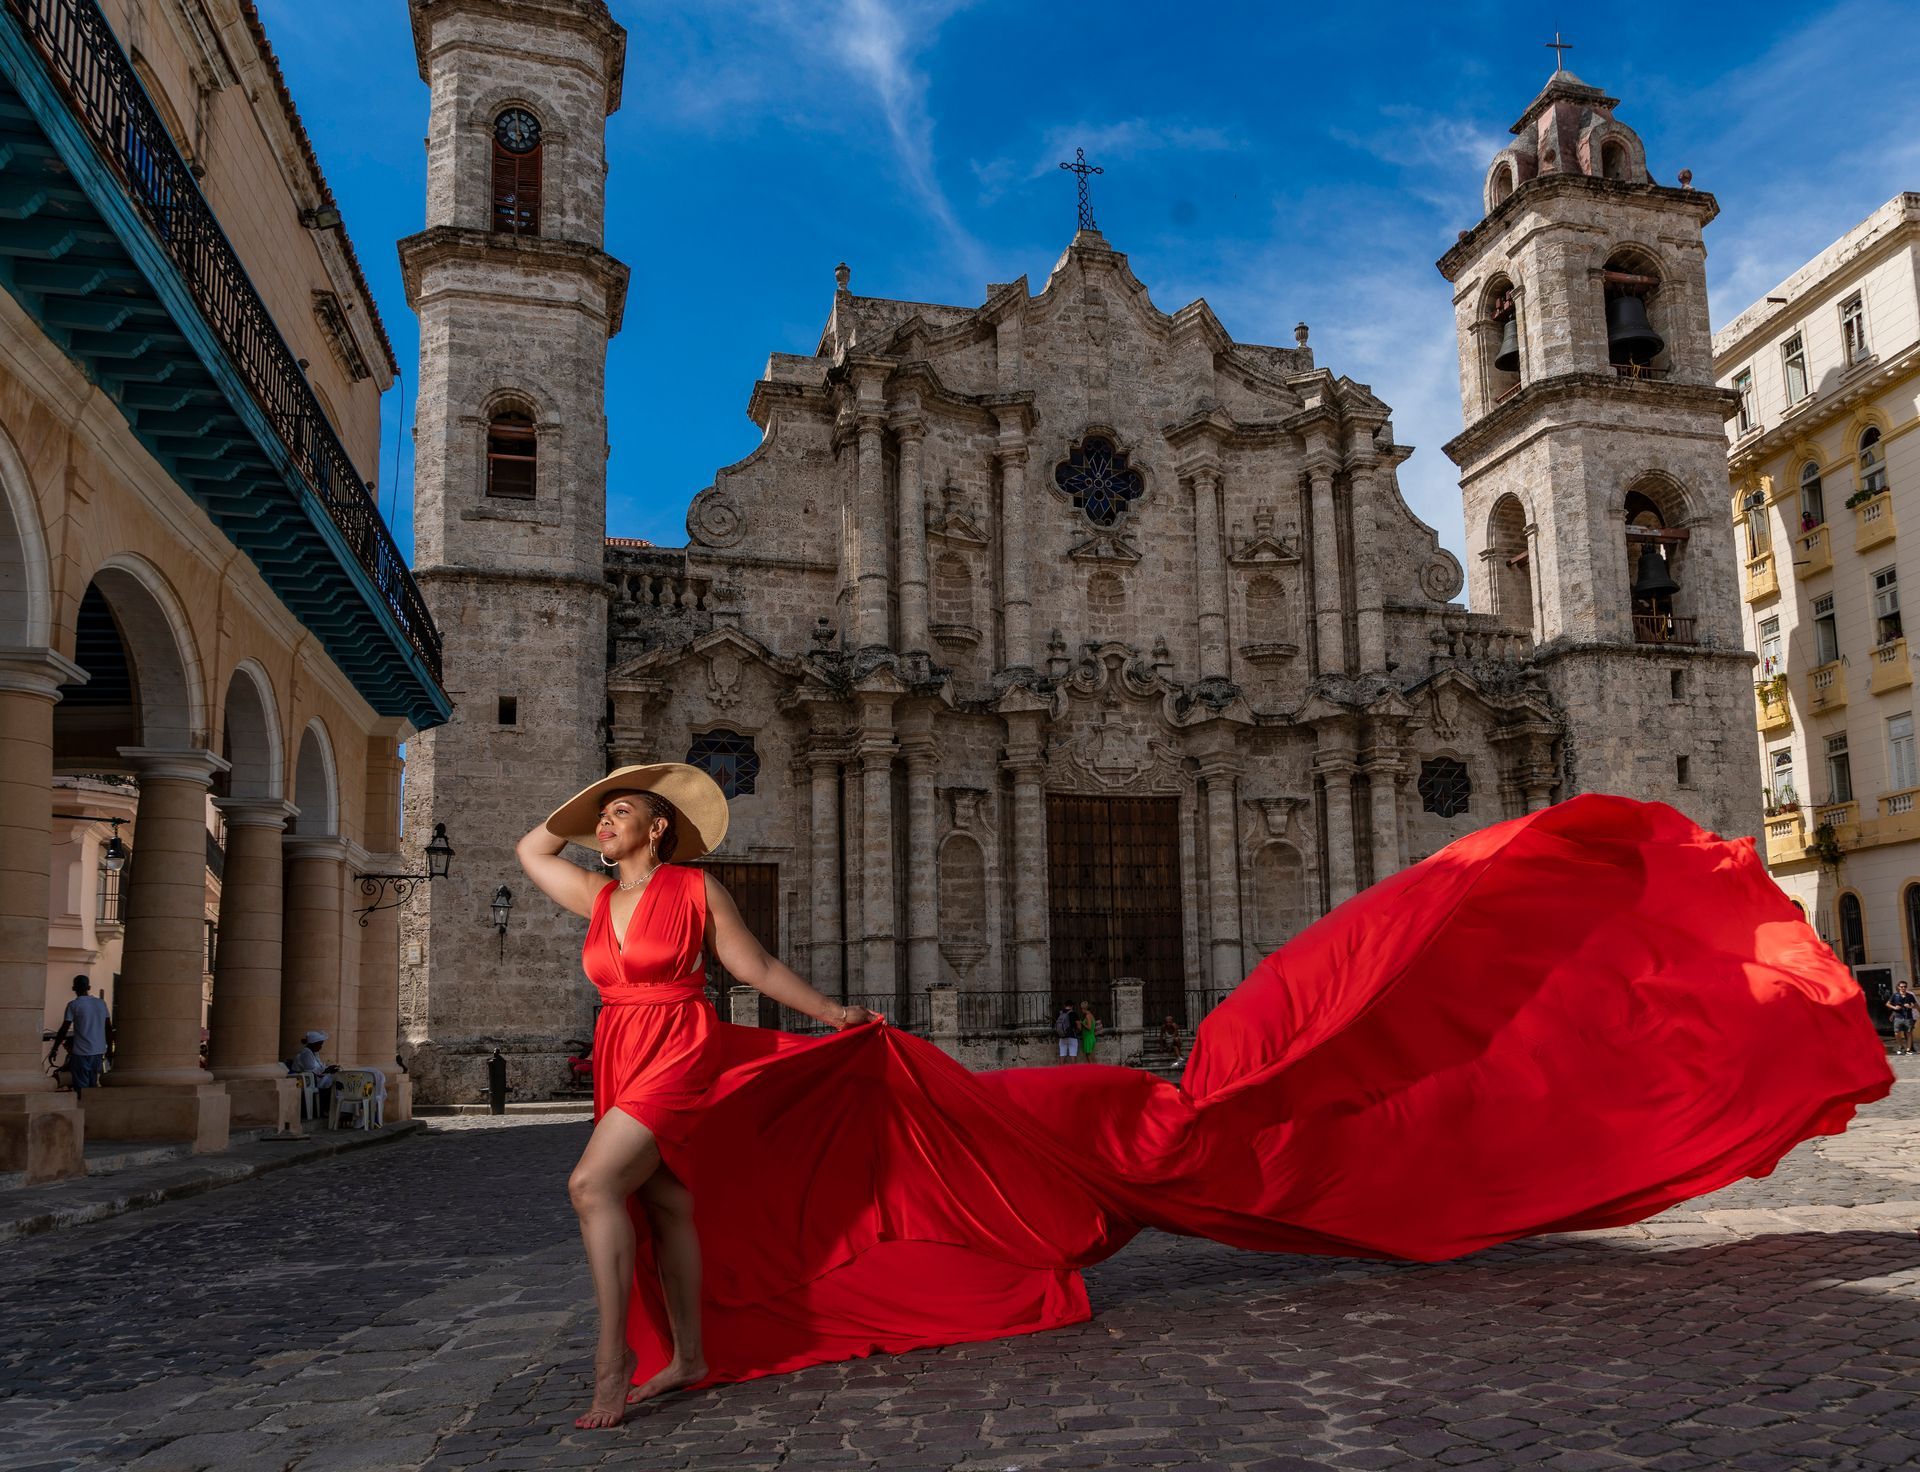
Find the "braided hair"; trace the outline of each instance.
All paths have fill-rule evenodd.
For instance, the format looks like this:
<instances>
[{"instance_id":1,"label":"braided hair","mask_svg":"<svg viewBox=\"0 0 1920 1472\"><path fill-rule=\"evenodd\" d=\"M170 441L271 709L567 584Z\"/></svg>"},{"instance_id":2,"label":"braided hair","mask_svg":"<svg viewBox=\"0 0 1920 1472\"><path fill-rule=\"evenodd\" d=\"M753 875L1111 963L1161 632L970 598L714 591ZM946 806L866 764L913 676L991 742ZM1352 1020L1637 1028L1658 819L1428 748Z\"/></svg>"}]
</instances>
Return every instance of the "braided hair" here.
<instances>
[{"instance_id":1,"label":"braided hair","mask_svg":"<svg viewBox=\"0 0 1920 1472\"><path fill-rule=\"evenodd\" d=\"M603 799L603 805L624 798L635 801L646 809L648 814L646 826L650 829L655 820L664 819L668 826L654 846L658 861L662 863L670 862L677 848L679 816L677 810L668 800L649 790L633 789L610 792Z\"/></svg>"}]
</instances>

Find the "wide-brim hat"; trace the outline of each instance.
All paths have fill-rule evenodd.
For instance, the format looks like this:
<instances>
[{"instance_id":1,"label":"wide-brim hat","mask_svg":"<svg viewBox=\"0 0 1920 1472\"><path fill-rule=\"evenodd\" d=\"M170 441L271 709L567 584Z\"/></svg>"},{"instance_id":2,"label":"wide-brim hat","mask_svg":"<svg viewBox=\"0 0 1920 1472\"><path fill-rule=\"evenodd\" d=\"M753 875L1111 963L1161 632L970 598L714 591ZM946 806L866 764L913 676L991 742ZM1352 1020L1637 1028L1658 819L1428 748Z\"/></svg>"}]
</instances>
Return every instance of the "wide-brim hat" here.
<instances>
[{"instance_id":1,"label":"wide-brim hat","mask_svg":"<svg viewBox=\"0 0 1920 1472\"><path fill-rule=\"evenodd\" d=\"M608 794L624 790L653 792L671 803L679 814L674 862L687 862L714 850L725 837L729 820L728 802L720 786L706 771L686 763L668 762L621 767L582 790L554 811L544 826L557 836L593 849L598 847L596 832L599 812Z\"/></svg>"}]
</instances>

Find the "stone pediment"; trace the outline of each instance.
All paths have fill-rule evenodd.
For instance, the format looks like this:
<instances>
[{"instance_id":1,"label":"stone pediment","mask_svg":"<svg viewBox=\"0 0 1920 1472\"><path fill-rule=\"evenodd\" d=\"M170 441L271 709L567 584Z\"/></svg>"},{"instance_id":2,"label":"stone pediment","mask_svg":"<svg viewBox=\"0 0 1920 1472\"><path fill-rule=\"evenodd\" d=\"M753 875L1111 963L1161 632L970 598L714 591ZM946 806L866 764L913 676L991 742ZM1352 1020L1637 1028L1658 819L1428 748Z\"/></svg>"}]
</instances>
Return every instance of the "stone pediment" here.
<instances>
[{"instance_id":1,"label":"stone pediment","mask_svg":"<svg viewBox=\"0 0 1920 1472\"><path fill-rule=\"evenodd\" d=\"M970 509L955 487L949 486L943 488L942 506L927 517L928 536L945 541L984 548L991 544L985 531L970 513Z\"/></svg>"},{"instance_id":2,"label":"stone pediment","mask_svg":"<svg viewBox=\"0 0 1920 1472\"><path fill-rule=\"evenodd\" d=\"M1254 536L1243 541L1239 539L1239 528L1234 529L1236 545L1226 558L1231 566L1253 569L1296 565L1301 561L1301 545L1297 525L1290 523L1277 535L1274 528L1274 513L1271 507L1256 507L1253 516Z\"/></svg>"},{"instance_id":3,"label":"stone pediment","mask_svg":"<svg viewBox=\"0 0 1920 1472\"><path fill-rule=\"evenodd\" d=\"M1444 668L1402 695L1411 709L1417 710L1437 738L1446 743L1457 737L1462 702L1470 702L1494 717L1500 728L1516 727L1512 734L1536 734L1546 731L1558 732L1564 724L1551 699L1542 692L1502 681L1503 688L1489 688L1467 671L1457 668Z\"/></svg>"},{"instance_id":4,"label":"stone pediment","mask_svg":"<svg viewBox=\"0 0 1920 1472\"><path fill-rule=\"evenodd\" d=\"M1133 564L1139 561L1142 554L1117 530L1102 529L1096 531L1070 548L1067 555L1072 559L1085 562Z\"/></svg>"},{"instance_id":5,"label":"stone pediment","mask_svg":"<svg viewBox=\"0 0 1920 1472\"><path fill-rule=\"evenodd\" d=\"M1050 752L1061 768L1080 777L1086 784L1111 790L1179 791L1183 784L1180 749L1154 734L1154 726L1143 710L1127 711L1119 694L1111 693L1063 736L1056 736Z\"/></svg>"},{"instance_id":6,"label":"stone pediment","mask_svg":"<svg viewBox=\"0 0 1920 1472\"><path fill-rule=\"evenodd\" d=\"M799 680L804 674L801 662L780 656L749 635L729 625L712 630L685 644L652 650L627 661L609 671L609 683L656 681L691 661L705 660L711 666L724 669L730 685L739 670L748 665L759 665L783 683Z\"/></svg>"}]
</instances>

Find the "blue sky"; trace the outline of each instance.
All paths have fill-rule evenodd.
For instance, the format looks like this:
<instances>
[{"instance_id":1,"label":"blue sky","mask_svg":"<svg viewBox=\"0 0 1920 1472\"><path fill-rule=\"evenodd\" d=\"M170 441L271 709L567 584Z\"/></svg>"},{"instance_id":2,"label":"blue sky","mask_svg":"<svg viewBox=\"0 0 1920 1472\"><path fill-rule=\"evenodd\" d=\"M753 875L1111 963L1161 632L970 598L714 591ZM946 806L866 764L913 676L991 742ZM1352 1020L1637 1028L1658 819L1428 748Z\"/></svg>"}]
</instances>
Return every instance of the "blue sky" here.
<instances>
[{"instance_id":1,"label":"blue sky","mask_svg":"<svg viewBox=\"0 0 1920 1472\"><path fill-rule=\"evenodd\" d=\"M625 327L609 353L609 532L681 544L688 499L758 439L744 406L769 351L812 351L831 302L834 263L848 261L856 293L977 304L988 282L1044 277L1073 232L1072 180L1055 166L1079 145L1108 172L1093 182L1099 225L1167 312L1203 296L1238 339L1285 344L1305 318L1320 365L1370 384L1394 408L1397 438L1418 448L1400 474L1410 502L1457 552L1462 542L1457 482L1440 446L1460 428L1450 300L1432 262L1477 215L1480 182L1490 157L1551 69L1554 26L1569 26L1569 68L1623 100L1617 116L1641 133L1657 180L1688 167L1723 208L1708 234L1713 320L1723 323L1890 196L1920 184L1920 8L1900 3L1669 5L1603 11L1610 28L1536 4L1344 4L953 3L949 0L743 0L732 4L612 2L630 35L624 106L610 121L607 247L633 269ZM262 0L261 9L396 344L407 386L388 395L381 483L389 491L399 453L399 535L409 547L411 396L418 349L392 242L422 226L426 105L401 0Z\"/></svg>"}]
</instances>

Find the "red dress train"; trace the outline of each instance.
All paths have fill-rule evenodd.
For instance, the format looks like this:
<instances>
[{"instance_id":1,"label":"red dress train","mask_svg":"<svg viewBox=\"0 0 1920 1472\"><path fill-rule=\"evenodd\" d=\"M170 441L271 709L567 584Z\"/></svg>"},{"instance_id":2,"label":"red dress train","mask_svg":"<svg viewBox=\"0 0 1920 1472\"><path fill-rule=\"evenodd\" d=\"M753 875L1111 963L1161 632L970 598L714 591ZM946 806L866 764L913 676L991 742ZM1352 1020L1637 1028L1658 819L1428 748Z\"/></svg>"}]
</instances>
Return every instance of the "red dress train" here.
<instances>
[{"instance_id":1,"label":"red dress train","mask_svg":"<svg viewBox=\"0 0 1920 1472\"><path fill-rule=\"evenodd\" d=\"M738 1380L819 1362L1058 1327L1090 1316L1078 1269L1109 1256L1145 1226L1265 1250L1437 1261L1528 1234L1623 1224L1773 1166L1800 1140L1844 1129L1856 1106L1886 1095L1892 1076L1855 982L1767 876L1750 840L1720 841L1665 806L1590 795L1478 832L1344 904L1266 960L1202 1024L1180 1088L1130 1068L1093 1065L971 1073L930 1044L878 1025L813 1040L721 1023L701 998L702 873L673 865L655 874L620 950L602 893L586 939L586 969L606 997L595 1041L596 1114L622 1107L654 1129L669 1167L693 1190L705 1261L704 1328L712 1380ZM665 1362L670 1342L643 1219L630 1332L643 1381Z\"/></svg>"}]
</instances>

